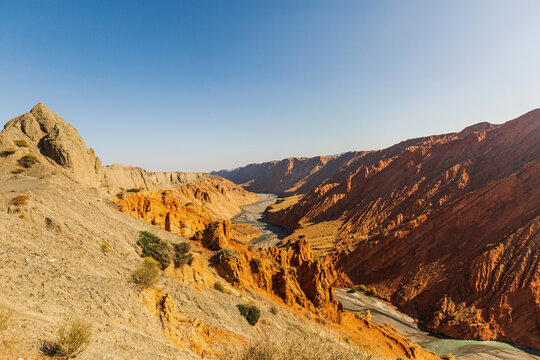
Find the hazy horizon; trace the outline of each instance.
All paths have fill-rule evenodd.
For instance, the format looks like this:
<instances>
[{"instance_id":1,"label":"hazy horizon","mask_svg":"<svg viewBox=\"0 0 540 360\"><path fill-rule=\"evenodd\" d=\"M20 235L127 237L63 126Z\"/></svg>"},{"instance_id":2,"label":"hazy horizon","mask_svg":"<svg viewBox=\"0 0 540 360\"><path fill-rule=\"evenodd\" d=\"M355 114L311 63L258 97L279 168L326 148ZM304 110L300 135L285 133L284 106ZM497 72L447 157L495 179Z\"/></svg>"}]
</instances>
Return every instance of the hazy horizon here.
<instances>
[{"instance_id":1,"label":"hazy horizon","mask_svg":"<svg viewBox=\"0 0 540 360\"><path fill-rule=\"evenodd\" d=\"M346 1L260 2L163 1L154 4L116 1L64 2L17 1L0 3L0 68L3 76L0 85L0 117L4 123L42 102L75 127L105 164L117 163L142 167L151 171L212 171L291 157L327 155L353 151L382 149L409 138L453 132L480 122L503 123L540 106L540 50L535 44L540 35L540 1L486 1L473 2L389 1L374 3Z\"/></svg>"}]
</instances>

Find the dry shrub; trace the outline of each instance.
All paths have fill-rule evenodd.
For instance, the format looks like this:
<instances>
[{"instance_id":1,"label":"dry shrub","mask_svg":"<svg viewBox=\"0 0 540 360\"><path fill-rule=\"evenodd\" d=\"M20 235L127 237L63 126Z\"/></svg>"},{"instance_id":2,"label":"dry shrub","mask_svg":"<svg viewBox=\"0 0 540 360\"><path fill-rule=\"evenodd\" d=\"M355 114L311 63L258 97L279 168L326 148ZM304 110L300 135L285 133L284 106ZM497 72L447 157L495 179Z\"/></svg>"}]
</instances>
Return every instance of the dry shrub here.
<instances>
[{"instance_id":1,"label":"dry shrub","mask_svg":"<svg viewBox=\"0 0 540 360\"><path fill-rule=\"evenodd\" d=\"M18 140L14 140L15 145L19 147L27 147L29 146L26 140L22 139L16 139Z\"/></svg>"},{"instance_id":2,"label":"dry shrub","mask_svg":"<svg viewBox=\"0 0 540 360\"><path fill-rule=\"evenodd\" d=\"M131 273L131 282L143 288L148 287L152 287L158 282L160 274L160 268L158 262L152 258L148 257L144 259L144 263L136 269Z\"/></svg>"},{"instance_id":3,"label":"dry shrub","mask_svg":"<svg viewBox=\"0 0 540 360\"><path fill-rule=\"evenodd\" d=\"M12 311L8 308L4 307L0 307L0 333L4 331L8 328L12 318Z\"/></svg>"},{"instance_id":4,"label":"dry shrub","mask_svg":"<svg viewBox=\"0 0 540 360\"><path fill-rule=\"evenodd\" d=\"M17 169L11 170L12 175L13 174L19 174L25 171L23 170L25 169L19 168L15 168Z\"/></svg>"},{"instance_id":5,"label":"dry shrub","mask_svg":"<svg viewBox=\"0 0 540 360\"><path fill-rule=\"evenodd\" d=\"M15 153L16 153L17 149L18 148L13 147L9 147L7 148L6 148L0 152L0 156L5 157L6 157Z\"/></svg>"},{"instance_id":6,"label":"dry shrub","mask_svg":"<svg viewBox=\"0 0 540 360\"><path fill-rule=\"evenodd\" d=\"M111 248L110 250L110 245L107 243L105 242L100 244L100 248L103 253L107 253L110 252Z\"/></svg>"},{"instance_id":7,"label":"dry shrub","mask_svg":"<svg viewBox=\"0 0 540 360\"><path fill-rule=\"evenodd\" d=\"M29 153L30 154L25 155L18 160L19 165L25 168L29 168L36 164L37 163L39 163L39 160L35 154Z\"/></svg>"},{"instance_id":8,"label":"dry shrub","mask_svg":"<svg viewBox=\"0 0 540 360\"><path fill-rule=\"evenodd\" d=\"M226 289L225 288L221 282L215 282L214 287L214 289L220 292L225 293L226 293Z\"/></svg>"},{"instance_id":9,"label":"dry shrub","mask_svg":"<svg viewBox=\"0 0 540 360\"><path fill-rule=\"evenodd\" d=\"M42 354L52 357L58 357L66 359L74 358L86 349L90 343L92 332L92 328L91 324L85 321L77 319L62 326L58 331L57 337L55 341L46 341L42 343L40 350Z\"/></svg>"},{"instance_id":10,"label":"dry shrub","mask_svg":"<svg viewBox=\"0 0 540 360\"><path fill-rule=\"evenodd\" d=\"M292 331L287 331L287 335L282 338L274 341L264 340L252 343L241 349L239 353L227 356L231 360L311 360L315 359L320 360L357 360L372 359L372 357L349 346L336 340L332 340L324 338L314 333L309 333L303 331L299 334Z\"/></svg>"},{"instance_id":11,"label":"dry shrub","mask_svg":"<svg viewBox=\"0 0 540 360\"><path fill-rule=\"evenodd\" d=\"M254 304L238 304L237 307L239 310L242 316L244 316L250 325L255 326L258 321L260 317L260 309Z\"/></svg>"},{"instance_id":12,"label":"dry shrub","mask_svg":"<svg viewBox=\"0 0 540 360\"><path fill-rule=\"evenodd\" d=\"M28 204L29 198L27 195L21 194L22 195L18 195L12 198L9 202L10 205L19 206L23 206Z\"/></svg>"}]
</instances>

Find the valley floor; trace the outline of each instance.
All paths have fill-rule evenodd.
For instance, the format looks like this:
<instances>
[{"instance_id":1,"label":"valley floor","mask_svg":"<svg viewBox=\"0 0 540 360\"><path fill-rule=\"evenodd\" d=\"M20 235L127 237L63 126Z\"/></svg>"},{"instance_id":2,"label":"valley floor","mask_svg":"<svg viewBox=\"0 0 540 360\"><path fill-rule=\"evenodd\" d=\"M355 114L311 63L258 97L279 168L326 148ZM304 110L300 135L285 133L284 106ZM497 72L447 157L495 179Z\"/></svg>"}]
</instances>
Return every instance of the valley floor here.
<instances>
[{"instance_id":1,"label":"valley floor","mask_svg":"<svg viewBox=\"0 0 540 360\"><path fill-rule=\"evenodd\" d=\"M272 194L258 194L260 201L242 207L242 212L230 220L236 222L249 224L256 228L261 234L261 236L251 241L259 247L265 248L278 244L280 240L288 234L287 230L281 227L275 225L269 224L265 221L266 217L264 212L266 208L274 204L277 200L277 196Z\"/></svg>"},{"instance_id":2,"label":"valley floor","mask_svg":"<svg viewBox=\"0 0 540 360\"><path fill-rule=\"evenodd\" d=\"M346 310L354 312L359 312L368 309L371 313L372 320L379 324L384 323L389 324L418 344L425 348L433 351L440 355L451 353L461 360L474 360L478 359L497 360L503 359L510 360L540 359L540 352L536 350L521 349L506 343L491 341L478 341L453 339L430 333L420 330L415 320L407 315L400 312L390 305L375 298L358 293L348 293L346 289L335 289L336 299L340 301Z\"/></svg>"}]
</instances>

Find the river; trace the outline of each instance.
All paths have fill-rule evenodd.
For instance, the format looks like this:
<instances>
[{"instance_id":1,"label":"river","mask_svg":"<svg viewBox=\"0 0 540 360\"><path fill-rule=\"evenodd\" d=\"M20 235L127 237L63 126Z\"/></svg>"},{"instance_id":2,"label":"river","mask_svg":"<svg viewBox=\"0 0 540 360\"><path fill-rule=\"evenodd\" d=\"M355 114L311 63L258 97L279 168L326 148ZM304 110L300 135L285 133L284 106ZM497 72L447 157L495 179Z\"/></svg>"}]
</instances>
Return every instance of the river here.
<instances>
[{"instance_id":1,"label":"river","mask_svg":"<svg viewBox=\"0 0 540 360\"><path fill-rule=\"evenodd\" d=\"M266 216L264 212L266 208L274 204L277 200L277 196L273 194L258 194L260 201L241 207L242 212L231 219L232 221L249 224L256 228L262 235L250 242L255 245L255 246L265 248L276 245L278 244L280 240L290 233L284 228L266 223Z\"/></svg>"}]
</instances>

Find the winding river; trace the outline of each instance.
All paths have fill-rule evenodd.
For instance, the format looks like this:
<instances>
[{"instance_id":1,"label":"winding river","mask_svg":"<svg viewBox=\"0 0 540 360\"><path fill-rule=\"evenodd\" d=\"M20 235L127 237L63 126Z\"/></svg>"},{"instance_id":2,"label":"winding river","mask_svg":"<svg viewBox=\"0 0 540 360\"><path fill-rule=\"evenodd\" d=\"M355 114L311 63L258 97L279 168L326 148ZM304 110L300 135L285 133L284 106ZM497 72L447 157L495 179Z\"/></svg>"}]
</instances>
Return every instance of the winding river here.
<instances>
[{"instance_id":1,"label":"winding river","mask_svg":"<svg viewBox=\"0 0 540 360\"><path fill-rule=\"evenodd\" d=\"M343 303L344 309L353 312L358 312L366 310L370 310L373 322L381 324L389 324L418 344L440 355L451 353L461 360L540 360L540 351L518 347L505 343L493 341L479 341L454 339L439 335L426 332L420 329L414 319L400 312L388 304L378 299L358 293L351 294L345 289L335 288L336 299ZM266 223L264 210L277 201L277 196L272 194L258 194L260 201L242 207L242 212L231 220L242 223L247 223L255 227L262 234L259 238L252 240L253 244L259 247L267 247L275 245L283 238L288 235L288 231L284 228Z\"/></svg>"},{"instance_id":2,"label":"winding river","mask_svg":"<svg viewBox=\"0 0 540 360\"><path fill-rule=\"evenodd\" d=\"M262 235L251 241L252 244L264 248L276 245L283 238L290 233L284 228L266 223L266 216L264 212L266 208L274 204L277 200L277 196L272 194L258 194L260 201L241 207L242 212L231 219L232 221L249 224L256 228Z\"/></svg>"}]
</instances>

